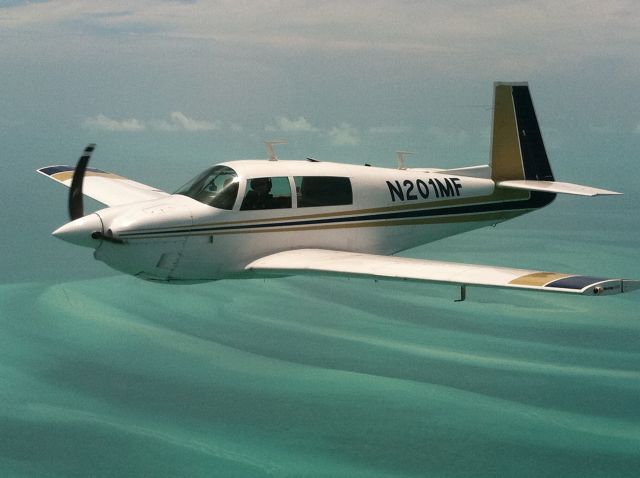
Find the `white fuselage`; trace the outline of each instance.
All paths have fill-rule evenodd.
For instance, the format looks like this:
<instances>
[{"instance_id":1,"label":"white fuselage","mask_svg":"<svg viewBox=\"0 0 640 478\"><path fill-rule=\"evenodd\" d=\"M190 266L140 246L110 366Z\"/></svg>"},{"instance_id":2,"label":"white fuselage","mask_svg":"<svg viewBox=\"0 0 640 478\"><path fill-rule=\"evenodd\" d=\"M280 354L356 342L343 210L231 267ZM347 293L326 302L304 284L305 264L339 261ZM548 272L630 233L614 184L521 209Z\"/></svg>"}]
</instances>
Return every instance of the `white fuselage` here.
<instances>
[{"instance_id":1,"label":"white fuselage","mask_svg":"<svg viewBox=\"0 0 640 478\"><path fill-rule=\"evenodd\" d=\"M234 277L245 273L245 266L260 257L286 250L306 248L316 248L376 254L392 254L438 239L503 221L533 209L529 193L497 191L491 179L455 175L455 171L434 172L392 169L321 162L247 160L223 163L236 173L237 195L229 204L230 209L220 209L179 193L161 199L103 209L98 212L105 236L115 240L100 240L95 252L95 258L120 271L151 280L203 281ZM270 178L277 194L290 195L276 207L252 210L243 210L253 178ZM312 204L304 197L306 184L323 183L322 177L331 179L341 187L350 183L351 197L343 191L318 191L319 201ZM327 202L344 202L340 204L323 205L323 193L328 197ZM335 195L343 195L342 199L332 200Z\"/></svg>"}]
</instances>

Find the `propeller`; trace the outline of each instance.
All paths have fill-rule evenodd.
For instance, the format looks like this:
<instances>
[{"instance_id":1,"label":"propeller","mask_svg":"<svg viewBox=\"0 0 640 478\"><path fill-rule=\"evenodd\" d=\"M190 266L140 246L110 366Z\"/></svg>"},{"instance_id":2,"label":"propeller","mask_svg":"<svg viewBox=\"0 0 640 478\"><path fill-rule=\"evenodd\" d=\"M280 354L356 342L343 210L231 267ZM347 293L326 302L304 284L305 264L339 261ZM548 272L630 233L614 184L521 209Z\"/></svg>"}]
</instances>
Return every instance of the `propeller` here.
<instances>
[{"instance_id":1,"label":"propeller","mask_svg":"<svg viewBox=\"0 0 640 478\"><path fill-rule=\"evenodd\" d=\"M95 240L105 240L117 243L122 243L123 241L109 236L105 236L102 232L103 228L102 220L98 214L90 214L84 217L83 192L83 184L87 166L96 145L92 143L87 145L77 163L71 182L68 203L69 214L71 221L54 231L52 234L57 237L68 242L78 245L90 247L95 247Z\"/></svg>"},{"instance_id":2,"label":"propeller","mask_svg":"<svg viewBox=\"0 0 640 478\"><path fill-rule=\"evenodd\" d=\"M70 187L68 207L70 219L73 221L84 216L83 197L82 188L87 165L96 146L93 142L92 144L87 145L76 166Z\"/></svg>"}]
</instances>

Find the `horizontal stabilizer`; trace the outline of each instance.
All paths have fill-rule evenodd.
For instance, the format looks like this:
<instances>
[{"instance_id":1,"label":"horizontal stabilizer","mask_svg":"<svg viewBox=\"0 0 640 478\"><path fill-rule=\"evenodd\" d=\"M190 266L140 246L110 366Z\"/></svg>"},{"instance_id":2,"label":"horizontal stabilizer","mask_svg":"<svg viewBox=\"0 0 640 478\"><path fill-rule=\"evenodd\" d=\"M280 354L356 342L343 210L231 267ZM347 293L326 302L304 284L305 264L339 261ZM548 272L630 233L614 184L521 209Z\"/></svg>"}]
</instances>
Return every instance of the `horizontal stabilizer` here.
<instances>
[{"instance_id":1,"label":"horizontal stabilizer","mask_svg":"<svg viewBox=\"0 0 640 478\"><path fill-rule=\"evenodd\" d=\"M247 265L245 269L269 274L293 275L300 274L325 274L380 279L422 281L450 284L520 289L588 295L610 295L640 289L640 281L635 281L520 269L417 259L394 256L386 256L317 249L302 249L282 252L261 258Z\"/></svg>"},{"instance_id":2,"label":"horizontal stabilizer","mask_svg":"<svg viewBox=\"0 0 640 478\"><path fill-rule=\"evenodd\" d=\"M496 185L502 188L553 193L558 193L585 196L612 195L618 195L623 194L617 192L564 182L529 180L508 180L496 182Z\"/></svg>"},{"instance_id":3,"label":"horizontal stabilizer","mask_svg":"<svg viewBox=\"0 0 640 478\"><path fill-rule=\"evenodd\" d=\"M165 197L170 194L153 187L104 171L93 168L87 168L84 178L83 194L107 206L114 206ZM73 166L47 166L36 171L70 188L75 169Z\"/></svg>"}]
</instances>

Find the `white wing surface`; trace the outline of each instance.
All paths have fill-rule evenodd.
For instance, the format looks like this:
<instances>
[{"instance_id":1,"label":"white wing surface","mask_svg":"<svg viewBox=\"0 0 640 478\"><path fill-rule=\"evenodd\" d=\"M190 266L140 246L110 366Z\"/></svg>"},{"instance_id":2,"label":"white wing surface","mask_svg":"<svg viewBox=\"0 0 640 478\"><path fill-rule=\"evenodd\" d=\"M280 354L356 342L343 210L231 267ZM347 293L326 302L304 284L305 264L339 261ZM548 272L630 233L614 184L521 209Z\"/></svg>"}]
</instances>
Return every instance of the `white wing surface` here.
<instances>
[{"instance_id":1,"label":"white wing surface","mask_svg":"<svg viewBox=\"0 0 640 478\"><path fill-rule=\"evenodd\" d=\"M165 197L170 195L168 193L147 185L107 172L93 168L87 168L83 183L83 194L92 198L108 206L114 206ZM70 188L75 168L71 166L49 166L36 170L40 173Z\"/></svg>"},{"instance_id":2,"label":"white wing surface","mask_svg":"<svg viewBox=\"0 0 640 478\"><path fill-rule=\"evenodd\" d=\"M497 186L509 189L514 189L532 191L537 191L575 195L586 196L613 195L619 195L622 193L596 188L571 183L552 181L524 180L509 180L507 181L501 181L497 182Z\"/></svg>"},{"instance_id":3,"label":"white wing surface","mask_svg":"<svg viewBox=\"0 0 640 478\"><path fill-rule=\"evenodd\" d=\"M634 281L530 270L416 259L393 256L386 256L317 249L300 249L277 253L259 259L249 264L246 269L263 273L288 275L303 274L324 274L381 279L423 281L453 284L521 289L589 295L608 295L631 291L640 288L640 281Z\"/></svg>"}]
</instances>

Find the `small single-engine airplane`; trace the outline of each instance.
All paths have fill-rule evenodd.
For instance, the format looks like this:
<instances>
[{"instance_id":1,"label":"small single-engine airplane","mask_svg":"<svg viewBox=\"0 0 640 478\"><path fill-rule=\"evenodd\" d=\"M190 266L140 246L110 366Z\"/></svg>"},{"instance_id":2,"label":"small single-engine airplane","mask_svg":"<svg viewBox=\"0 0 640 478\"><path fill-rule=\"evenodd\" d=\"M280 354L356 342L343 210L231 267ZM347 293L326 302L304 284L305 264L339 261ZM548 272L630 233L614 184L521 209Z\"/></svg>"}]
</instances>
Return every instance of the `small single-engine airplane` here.
<instances>
[{"instance_id":1,"label":"small single-engine airplane","mask_svg":"<svg viewBox=\"0 0 640 478\"><path fill-rule=\"evenodd\" d=\"M210 167L172 194L86 165L96 145L88 145L76 166L50 166L37 171L69 187L70 222L53 232L54 236L71 243L95 249L94 257L115 269L148 280L182 283L232 278L270 277L299 274L327 274L385 279L427 281L459 285L463 301L467 285L497 287L592 295L618 294L640 288L640 281L406 258L391 255L416 246L470 230L496 224L548 205L558 193L592 196L618 193L554 180L541 135L527 83L495 83L491 157L489 165L450 169L405 168L401 151L397 169L352 165L315 161L281 161L276 157L271 143L267 143L269 159L231 161ZM82 194L109 206L84 216Z\"/></svg>"}]
</instances>

